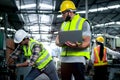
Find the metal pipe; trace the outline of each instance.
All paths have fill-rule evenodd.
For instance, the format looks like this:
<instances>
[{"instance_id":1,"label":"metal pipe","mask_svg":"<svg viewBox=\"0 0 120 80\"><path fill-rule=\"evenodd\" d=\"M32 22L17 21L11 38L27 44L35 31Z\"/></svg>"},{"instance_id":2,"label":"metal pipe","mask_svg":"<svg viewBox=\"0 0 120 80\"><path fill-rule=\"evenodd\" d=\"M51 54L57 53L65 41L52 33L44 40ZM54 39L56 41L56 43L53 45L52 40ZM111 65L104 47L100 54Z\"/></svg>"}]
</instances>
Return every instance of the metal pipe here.
<instances>
[{"instance_id":1,"label":"metal pipe","mask_svg":"<svg viewBox=\"0 0 120 80\"><path fill-rule=\"evenodd\" d=\"M88 19L88 0L85 0L85 4L86 14L86 19Z\"/></svg>"}]
</instances>

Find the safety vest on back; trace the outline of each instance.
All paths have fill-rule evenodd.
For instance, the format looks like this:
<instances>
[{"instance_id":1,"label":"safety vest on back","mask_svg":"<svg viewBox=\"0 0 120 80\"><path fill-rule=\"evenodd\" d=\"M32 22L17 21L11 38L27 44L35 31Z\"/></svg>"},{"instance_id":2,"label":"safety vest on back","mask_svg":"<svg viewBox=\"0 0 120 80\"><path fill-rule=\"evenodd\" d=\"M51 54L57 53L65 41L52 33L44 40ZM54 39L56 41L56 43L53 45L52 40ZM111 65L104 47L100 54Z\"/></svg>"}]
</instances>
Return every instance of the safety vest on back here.
<instances>
[{"instance_id":1,"label":"safety vest on back","mask_svg":"<svg viewBox=\"0 0 120 80\"><path fill-rule=\"evenodd\" d=\"M42 50L39 54L39 58L35 61L35 66L33 67L37 67L39 69L43 69L52 59L52 58L49 54L47 50L44 48L43 47L43 46L40 42L36 41L31 38L30 39L30 40L28 48L25 46L23 46L24 54L25 56L30 58L32 55L32 49L35 44L39 44L42 48Z\"/></svg>"},{"instance_id":2,"label":"safety vest on back","mask_svg":"<svg viewBox=\"0 0 120 80\"><path fill-rule=\"evenodd\" d=\"M79 16L79 14L78 14L74 16L71 22L69 21L63 23L61 27L61 31L67 31L78 30L82 30L83 25L86 20L86 19ZM69 48L67 47L63 47L63 52L62 50L61 56L84 56L88 59L90 59L90 53L89 48L82 50ZM79 37L79 33L78 35L75 35Z\"/></svg>"},{"instance_id":3,"label":"safety vest on back","mask_svg":"<svg viewBox=\"0 0 120 80\"><path fill-rule=\"evenodd\" d=\"M102 60L100 60L100 55L99 57L100 51L100 46L98 46L94 48L94 66L98 66L107 65L108 64L107 61L107 56L106 47L104 47L104 51Z\"/></svg>"}]
</instances>

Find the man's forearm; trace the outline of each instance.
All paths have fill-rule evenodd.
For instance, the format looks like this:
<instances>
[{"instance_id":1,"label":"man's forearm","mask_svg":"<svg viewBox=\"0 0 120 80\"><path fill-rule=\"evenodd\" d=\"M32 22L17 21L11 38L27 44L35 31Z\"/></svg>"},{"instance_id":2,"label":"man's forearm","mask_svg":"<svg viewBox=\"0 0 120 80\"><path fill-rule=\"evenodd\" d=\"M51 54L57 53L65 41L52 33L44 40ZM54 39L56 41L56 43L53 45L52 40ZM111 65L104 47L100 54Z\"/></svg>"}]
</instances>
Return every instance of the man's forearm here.
<instances>
[{"instance_id":1,"label":"man's forearm","mask_svg":"<svg viewBox=\"0 0 120 80\"><path fill-rule=\"evenodd\" d=\"M28 62L27 61L23 63L20 63L16 64L16 67L27 67L28 66Z\"/></svg>"}]
</instances>

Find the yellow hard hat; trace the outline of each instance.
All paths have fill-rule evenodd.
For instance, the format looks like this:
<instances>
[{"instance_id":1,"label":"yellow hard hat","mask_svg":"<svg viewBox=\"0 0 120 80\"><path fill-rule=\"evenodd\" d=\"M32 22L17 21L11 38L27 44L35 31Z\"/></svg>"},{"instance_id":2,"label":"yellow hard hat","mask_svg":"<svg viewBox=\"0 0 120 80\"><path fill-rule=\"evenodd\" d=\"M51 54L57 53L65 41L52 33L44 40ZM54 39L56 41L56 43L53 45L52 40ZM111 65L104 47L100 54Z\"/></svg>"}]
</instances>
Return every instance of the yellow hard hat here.
<instances>
[{"instance_id":1,"label":"yellow hard hat","mask_svg":"<svg viewBox=\"0 0 120 80\"><path fill-rule=\"evenodd\" d=\"M97 43L98 42L104 43L104 38L102 36L98 36L96 39Z\"/></svg>"},{"instance_id":2,"label":"yellow hard hat","mask_svg":"<svg viewBox=\"0 0 120 80\"><path fill-rule=\"evenodd\" d=\"M69 9L76 10L76 8L74 4L71 0L67 0L63 1L60 7L60 12L62 12Z\"/></svg>"}]
</instances>

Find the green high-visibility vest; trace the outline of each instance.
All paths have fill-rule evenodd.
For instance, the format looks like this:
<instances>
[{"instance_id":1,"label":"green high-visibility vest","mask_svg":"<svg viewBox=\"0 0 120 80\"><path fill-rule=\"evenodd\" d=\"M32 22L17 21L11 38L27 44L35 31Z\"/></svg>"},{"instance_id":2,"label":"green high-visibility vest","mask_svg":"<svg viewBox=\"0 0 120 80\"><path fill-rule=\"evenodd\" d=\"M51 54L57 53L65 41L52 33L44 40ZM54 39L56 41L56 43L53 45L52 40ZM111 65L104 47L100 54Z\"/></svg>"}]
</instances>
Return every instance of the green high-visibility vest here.
<instances>
[{"instance_id":1,"label":"green high-visibility vest","mask_svg":"<svg viewBox=\"0 0 120 80\"><path fill-rule=\"evenodd\" d=\"M72 21L63 22L63 24L61 26L61 31L65 31L78 30L82 30L83 25L86 20L86 19L79 16L79 14L78 14L74 16L72 20ZM61 56L65 57L63 56L84 56L88 59L90 59L90 53L89 48L83 50L70 48L65 46L66 47L62 47L63 49L61 55ZM79 33L78 35L75 35L79 37Z\"/></svg>"},{"instance_id":2,"label":"green high-visibility vest","mask_svg":"<svg viewBox=\"0 0 120 80\"><path fill-rule=\"evenodd\" d=\"M28 48L25 46L23 46L24 54L25 56L30 58L31 55L32 57L32 49L35 44L39 44L41 46L42 50L43 51L39 52L39 57L35 62L35 66L33 66L39 69L43 69L52 59L52 58L49 54L47 50L44 48L43 47L43 46L40 42L36 41L31 38L30 39Z\"/></svg>"}]
</instances>

